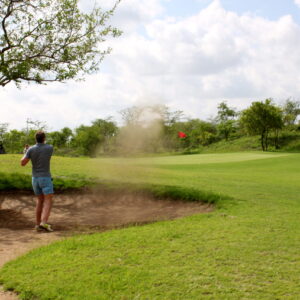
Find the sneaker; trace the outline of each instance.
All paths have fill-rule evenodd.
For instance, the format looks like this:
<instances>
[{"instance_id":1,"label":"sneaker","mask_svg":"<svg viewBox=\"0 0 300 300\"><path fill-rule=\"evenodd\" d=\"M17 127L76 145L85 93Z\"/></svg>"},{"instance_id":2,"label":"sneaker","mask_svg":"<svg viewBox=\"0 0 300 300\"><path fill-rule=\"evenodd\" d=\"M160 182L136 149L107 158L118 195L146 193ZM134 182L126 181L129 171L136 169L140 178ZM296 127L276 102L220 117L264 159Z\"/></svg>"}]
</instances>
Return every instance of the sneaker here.
<instances>
[{"instance_id":1,"label":"sneaker","mask_svg":"<svg viewBox=\"0 0 300 300\"><path fill-rule=\"evenodd\" d=\"M41 223L39 227L43 230L50 232L53 232L53 228L52 230L51 225L45 223Z\"/></svg>"},{"instance_id":2,"label":"sneaker","mask_svg":"<svg viewBox=\"0 0 300 300\"><path fill-rule=\"evenodd\" d=\"M43 229L40 225L35 225L35 228L34 228L37 232L44 231L44 227Z\"/></svg>"}]
</instances>

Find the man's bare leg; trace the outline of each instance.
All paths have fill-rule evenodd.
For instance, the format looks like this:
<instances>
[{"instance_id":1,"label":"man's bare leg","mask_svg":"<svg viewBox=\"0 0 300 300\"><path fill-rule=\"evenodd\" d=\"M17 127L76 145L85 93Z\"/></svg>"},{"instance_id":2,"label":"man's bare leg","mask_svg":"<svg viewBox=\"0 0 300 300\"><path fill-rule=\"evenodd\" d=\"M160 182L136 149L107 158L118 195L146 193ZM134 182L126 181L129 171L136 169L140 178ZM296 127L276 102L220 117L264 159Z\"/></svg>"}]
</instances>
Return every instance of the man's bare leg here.
<instances>
[{"instance_id":1,"label":"man's bare leg","mask_svg":"<svg viewBox=\"0 0 300 300\"><path fill-rule=\"evenodd\" d=\"M53 194L47 194L49 195L44 195L43 211L42 212L41 223L47 224L50 214L52 206L52 200Z\"/></svg>"},{"instance_id":2,"label":"man's bare leg","mask_svg":"<svg viewBox=\"0 0 300 300\"><path fill-rule=\"evenodd\" d=\"M43 208L44 200L44 196L42 193L40 196L39 194L36 204L36 225L40 225L41 221L41 219Z\"/></svg>"}]
</instances>

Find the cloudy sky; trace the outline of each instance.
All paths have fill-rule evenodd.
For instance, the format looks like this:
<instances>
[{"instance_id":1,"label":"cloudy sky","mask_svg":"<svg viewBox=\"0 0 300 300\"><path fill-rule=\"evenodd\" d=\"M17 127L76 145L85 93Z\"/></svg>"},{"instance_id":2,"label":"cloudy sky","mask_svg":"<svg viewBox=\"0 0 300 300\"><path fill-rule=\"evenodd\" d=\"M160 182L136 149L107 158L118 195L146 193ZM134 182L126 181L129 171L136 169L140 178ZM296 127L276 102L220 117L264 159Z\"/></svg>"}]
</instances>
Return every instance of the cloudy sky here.
<instances>
[{"instance_id":1,"label":"cloudy sky","mask_svg":"<svg viewBox=\"0 0 300 300\"><path fill-rule=\"evenodd\" d=\"M84 82L53 83L45 86L23 84L20 90L12 84L0 89L0 123L8 122L11 128L24 128L26 119L45 121L52 131L67 126L73 128L81 124L89 124L93 119L113 116L116 121L120 120L119 110L135 105L164 103L173 110L183 110L189 117L206 119L216 114L216 108L219 102L226 100L229 105L238 109L246 108L252 101L259 101L271 96L278 104L290 97L296 100L300 100L300 0L126 0L122 0L115 15L111 21L123 31L122 37L109 41L114 51L103 61L99 73L88 76ZM87 9L94 1L84 0L81 4L82 9ZM102 5L107 6L111 0L102 0Z\"/></svg>"}]
</instances>

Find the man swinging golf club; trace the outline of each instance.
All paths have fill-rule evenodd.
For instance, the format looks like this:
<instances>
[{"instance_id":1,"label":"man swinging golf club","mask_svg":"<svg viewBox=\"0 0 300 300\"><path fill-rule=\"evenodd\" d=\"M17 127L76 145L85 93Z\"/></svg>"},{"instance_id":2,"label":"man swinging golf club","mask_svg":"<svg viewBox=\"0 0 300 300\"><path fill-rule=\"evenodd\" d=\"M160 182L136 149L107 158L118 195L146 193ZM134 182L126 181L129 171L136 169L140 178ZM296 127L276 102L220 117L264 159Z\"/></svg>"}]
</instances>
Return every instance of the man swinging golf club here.
<instances>
[{"instance_id":1,"label":"man swinging golf club","mask_svg":"<svg viewBox=\"0 0 300 300\"><path fill-rule=\"evenodd\" d=\"M29 148L26 152L24 156L21 160L21 166L25 166L31 159L32 165L32 184L34 192L37 197L36 210L36 224L35 229L38 231L46 231L51 232L53 231L51 227L48 223L48 219L50 215L52 204L52 198L54 193L52 180L50 170L50 160L53 153L53 147L45 143L46 139L46 134L42 131L38 131L35 136L36 141L36 145Z\"/></svg>"}]
</instances>

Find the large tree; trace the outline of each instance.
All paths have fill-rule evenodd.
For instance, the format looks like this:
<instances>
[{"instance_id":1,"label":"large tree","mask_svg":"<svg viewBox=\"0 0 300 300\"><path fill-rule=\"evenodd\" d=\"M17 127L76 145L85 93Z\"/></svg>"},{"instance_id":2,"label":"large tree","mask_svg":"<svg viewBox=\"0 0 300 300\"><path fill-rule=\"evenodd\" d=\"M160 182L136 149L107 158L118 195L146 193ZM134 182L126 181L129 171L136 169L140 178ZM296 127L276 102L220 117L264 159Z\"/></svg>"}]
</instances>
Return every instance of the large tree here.
<instances>
[{"instance_id":1,"label":"large tree","mask_svg":"<svg viewBox=\"0 0 300 300\"><path fill-rule=\"evenodd\" d=\"M263 102L253 102L249 108L243 111L240 119L241 123L246 129L248 133L253 134L259 134L261 138L261 144L263 152L268 150L268 140L269 134L271 130L277 131L283 127L283 119L282 112L279 107L275 106L272 101L272 99L267 99Z\"/></svg>"},{"instance_id":2,"label":"large tree","mask_svg":"<svg viewBox=\"0 0 300 300\"><path fill-rule=\"evenodd\" d=\"M110 52L110 48L100 49L99 43L104 42L107 36L118 36L120 31L106 23L121 0L117 0L115 5L111 10L105 11L96 6L90 13L82 13L78 7L78 0L0 0L0 86L4 86L10 82L19 83L23 81L41 83L57 81L62 82L68 79L77 78L82 78L83 74L89 73L98 69L99 64L106 54Z\"/></svg>"}]
</instances>

